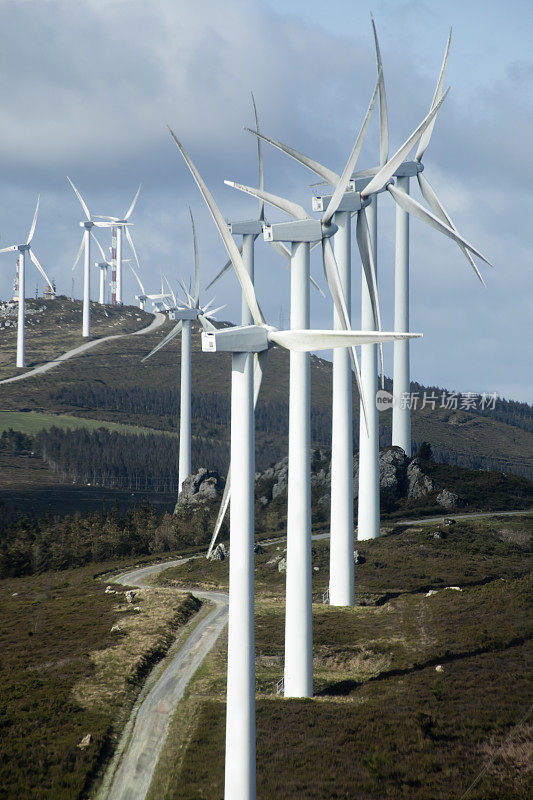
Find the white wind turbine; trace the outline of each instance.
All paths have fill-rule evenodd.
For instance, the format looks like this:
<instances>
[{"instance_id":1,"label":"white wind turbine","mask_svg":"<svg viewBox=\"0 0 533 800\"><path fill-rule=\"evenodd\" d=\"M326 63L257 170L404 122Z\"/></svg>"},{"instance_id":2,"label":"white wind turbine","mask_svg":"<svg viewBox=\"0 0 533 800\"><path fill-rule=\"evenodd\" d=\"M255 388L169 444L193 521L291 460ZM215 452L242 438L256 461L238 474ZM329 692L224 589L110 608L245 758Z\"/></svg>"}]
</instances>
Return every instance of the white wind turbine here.
<instances>
[{"instance_id":1,"label":"white wind turbine","mask_svg":"<svg viewBox=\"0 0 533 800\"><path fill-rule=\"evenodd\" d=\"M123 261L122 254L122 232L124 231L125 236L136 257L135 249L131 235L128 228L130 224L129 219L135 207L141 188L142 184L140 184L131 204L123 218L119 218L105 215L97 215L98 218L107 221L106 227L115 227L117 232L116 257L116 298L117 304L122 304L122 265Z\"/></svg>"},{"instance_id":2,"label":"white wind turbine","mask_svg":"<svg viewBox=\"0 0 533 800\"><path fill-rule=\"evenodd\" d=\"M350 347L369 341L392 341L404 334L343 331L313 331L306 328L280 331L266 324L255 295L254 288L235 242L209 190L182 145L171 130L171 135L183 156L209 208L236 271L255 324L205 332L202 336L202 349L208 352L220 351L232 353L231 455L232 471L232 496L230 516L230 560L225 785L225 800L253 800L255 796L255 674L254 651L253 546L254 518L254 398L262 378L268 349L277 344L290 350L292 355L339 347ZM309 282L308 242L294 241L291 277L300 287L300 301L292 316L293 324L305 317L301 296L308 292ZM298 392L302 405L300 412L305 418L309 398ZM315 223L314 236L321 227L320 220L310 220ZM272 195L263 192L265 201L271 202ZM306 222L307 235L312 235L311 225ZM255 372L253 366L253 355L258 355ZM302 452L302 457L305 462L309 453ZM307 505L303 510L306 517L309 513ZM299 431L295 438L300 439Z\"/></svg>"},{"instance_id":3,"label":"white wind turbine","mask_svg":"<svg viewBox=\"0 0 533 800\"><path fill-rule=\"evenodd\" d=\"M44 278L48 286L52 287L52 283L45 272L31 248L31 244L35 231L38 215L40 200L39 195L37 202L32 223L25 243L11 246L0 249L0 253L13 252L18 251L19 255L18 260L19 265L18 278L18 310L17 333L17 344L16 367L25 367L25 257L27 252L32 261Z\"/></svg>"},{"instance_id":4,"label":"white wind turbine","mask_svg":"<svg viewBox=\"0 0 533 800\"><path fill-rule=\"evenodd\" d=\"M183 483L190 474L191 470L191 322L197 319L205 331L215 330L209 319L224 306L211 310L209 309L213 301L202 307L200 303L200 273L197 240L192 212L189 207L192 227L194 250L195 272L195 281L194 296L190 295L183 286L187 300L185 305L173 308L169 313L170 318L179 321L169 334L146 356L141 361L145 361L161 349L181 333L181 367L180 390L180 423L179 446L178 497L182 490ZM173 303L177 306L175 295Z\"/></svg>"},{"instance_id":5,"label":"white wind turbine","mask_svg":"<svg viewBox=\"0 0 533 800\"><path fill-rule=\"evenodd\" d=\"M377 503L367 485L359 498L359 507L364 506L367 517L379 519L379 459L375 397L368 389L368 350L375 352L375 344L362 347L362 361L366 355L367 370L360 373L355 354L334 353L332 441L331 537L330 544L330 602L335 605L354 605L353 530L353 447L350 356L361 398L361 436L372 443L373 459L365 458L359 461L366 484L376 484ZM376 331L381 328L375 266L375 239L371 237L376 217L369 197L363 197L359 191L360 185L352 176L370 120L382 76L381 71L362 126L349 159L341 176L321 164L276 140L251 131L306 166L335 188L333 196L314 198L314 208L323 212L322 223L327 236L334 233L336 260L328 240L323 237L324 268L334 302L334 324L337 329L350 330L351 258L351 217L357 212L356 236L363 267L363 296L367 301L372 318L371 323L363 316L363 328ZM409 150L431 122L441 105L437 104L412 134ZM307 664L312 665L312 653L307 649ZM287 558L287 579L289 583L289 558ZM371 213L367 220L366 205ZM238 187L256 194L247 187ZM310 600L307 616L310 620ZM284 210L292 213L288 205ZM287 640L294 638L287 633Z\"/></svg>"},{"instance_id":6,"label":"white wind turbine","mask_svg":"<svg viewBox=\"0 0 533 800\"><path fill-rule=\"evenodd\" d=\"M97 242L96 238L92 232L92 227L98 227L105 228L110 226L107 223L95 221L90 212L81 194L69 177L67 175L68 180L80 203L87 219L79 223L84 230L81 242L72 270L74 270L80 258L82 251L84 252L83 306L82 315L82 333L83 337L90 337L90 293L91 289L90 272L90 249L91 237Z\"/></svg>"}]
</instances>

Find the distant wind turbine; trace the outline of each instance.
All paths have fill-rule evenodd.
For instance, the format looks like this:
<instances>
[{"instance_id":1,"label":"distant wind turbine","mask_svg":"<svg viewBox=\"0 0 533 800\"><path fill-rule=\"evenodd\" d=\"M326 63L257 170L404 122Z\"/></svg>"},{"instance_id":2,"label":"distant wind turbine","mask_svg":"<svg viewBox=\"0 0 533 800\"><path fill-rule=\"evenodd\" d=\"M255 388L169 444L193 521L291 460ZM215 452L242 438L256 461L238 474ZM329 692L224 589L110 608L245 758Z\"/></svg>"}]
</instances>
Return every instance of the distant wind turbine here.
<instances>
[{"instance_id":1,"label":"distant wind turbine","mask_svg":"<svg viewBox=\"0 0 533 800\"><path fill-rule=\"evenodd\" d=\"M0 249L0 253L14 252L19 251L18 264L19 264L18 273L18 311L17 334L17 343L16 366L20 368L25 366L25 256L27 252L31 260L45 279L47 285L52 289L53 284L48 277L31 248L31 244L35 231L38 216L40 200L39 195L37 202L32 223L25 243L11 246Z\"/></svg>"},{"instance_id":2,"label":"distant wind turbine","mask_svg":"<svg viewBox=\"0 0 533 800\"><path fill-rule=\"evenodd\" d=\"M129 219L135 207L141 188L142 184L140 184L131 204L123 218L111 216L101 215L97 215L98 218L107 221L107 226L116 228L117 235L116 254L116 300L117 304L122 304L122 265L123 261L122 256L122 232L124 231L125 236L138 262L131 234L128 227L132 223L129 223Z\"/></svg>"}]
</instances>

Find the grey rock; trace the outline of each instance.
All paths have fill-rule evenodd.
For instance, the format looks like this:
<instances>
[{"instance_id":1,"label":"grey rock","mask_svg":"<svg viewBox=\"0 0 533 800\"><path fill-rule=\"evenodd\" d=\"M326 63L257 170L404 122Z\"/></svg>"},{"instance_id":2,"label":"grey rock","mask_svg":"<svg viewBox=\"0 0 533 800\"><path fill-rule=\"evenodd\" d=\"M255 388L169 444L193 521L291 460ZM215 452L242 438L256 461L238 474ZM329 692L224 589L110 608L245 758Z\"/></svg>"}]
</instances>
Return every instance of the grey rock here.
<instances>
[{"instance_id":1,"label":"grey rock","mask_svg":"<svg viewBox=\"0 0 533 800\"><path fill-rule=\"evenodd\" d=\"M402 490L405 482L408 459L404 451L399 447L394 446L385 450L380 453L379 463L380 487L381 491L395 497L403 493Z\"/></svg>"},{"instance_id":2,"label":"grey rock","mask_svg":"<svg viewBox=\"0 0 533 800\"><path fill-rule=\"evenodd\" d=\"M226 559L228 554L227 550L223 542L220 542L217 547L213 549L210 556L210 560L214 560L221 561Z\"/></svg>"},{"instance_id":3,"label":"grey rock","mask_svg":"<svg viewBox=\"0 0 533 800\"><path fill-rule=\"evenodd\" d=\"M409 499L419 499L435 491L437 487L431 478L422 471L420 459L414 458L407 468L408 491L407 495Z\"/></svg>"},{"instance_id":4,"label":"grey rock","mask_svg":"<svg viewBox=\"0 0 533 800\"><path fill-rule=\"evenodd\" d=\"M362 564L366 562L366 558L361 554L360 554L358 550L354 550L354 564L358 565Z\"/></svg>"},{"instance_id":5,"label":"grey rock","mask_svg":"<svg viewBox=\"0 0 533 800\"><path fill-rule=\"evenodd\" d=\"M286 571L286 560L287 559L283 558L279 560L278 565L278 572L283 573L287 572Z\"/></svg>"},{"instance_id":6,"label":"grey rock","mask_svg":"<svg viewBox=\"0 0 533 800\"><path fill-rule=\"evenodd\" d=\"M224 482L219 474L213 470L208 470L202 467L195 473L189 475L182 485L182 490L179 495L175 510L175 513L179 507L187 504L191 505L202 504L216 499L221 495L224 486Z\"/></svg>"},{"instance_id":7,"label":"grey rock","mask_svg":"<svg viewBox=\"0 0 533 800\"><path fill-rule=\"evenodd\" d=\"M436 502L443 507L448 510L456 509L466 504L464 500L454 493L444 488L436 497Z\"/></svg>"}]
</instances>

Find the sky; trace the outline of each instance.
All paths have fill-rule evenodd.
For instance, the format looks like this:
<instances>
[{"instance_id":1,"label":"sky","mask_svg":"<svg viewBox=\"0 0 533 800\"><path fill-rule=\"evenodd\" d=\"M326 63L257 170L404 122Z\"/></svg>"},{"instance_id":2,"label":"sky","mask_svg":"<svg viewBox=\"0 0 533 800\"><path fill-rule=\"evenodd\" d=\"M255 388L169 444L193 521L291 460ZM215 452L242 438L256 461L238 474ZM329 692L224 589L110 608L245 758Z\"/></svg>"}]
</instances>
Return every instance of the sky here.
<instances>
[{"instance_id":1,"label":"sky","mask_svg":"<svg viewBox=\"0 0 533 800\"><path fill-rule=\"evenodd\" d=\"M42 205L33 244L37 256L61 293L82 295L81 264L71 272L81 237L81 208L65 177L70 175L94 214L124 215L140 182L141 193L131 221L146 290L157 291L162 270L176 287L179 278L187 283L194 264L188 205L195 215L204 288L226 260L225 250L198 191L165 126L170 125L186 147L228 220L250 219L258 212L255 200L223 185L226 178L257 186L256 144L242 126L253 124L250 91L255 94L262 131L311 156L340 173L351 150L373 90L376 72L370 13L374 15L381 46L389 112L390 156L428 112L450 25L454 30L446 82L452 89L440 111L424 162L426 174L461 234L489 258L495 268L478 263L488 286L483 288L457 246L416 219L411 222L411 329L425 335L412 345L412 379L461 391L494 392L508 398L532 402L531 186L533 7L529 0L424 2L395 0L331 0L328 4L311 0L151 0L0 0L0 247L25 241L39 193ZM256 284L259 301L269 323L289 325L289 274L285 263L260 239L256 245ZM394 201L383 194L379 201L379 284L383 329L393 329L394 277ZM310 208L312 173L265 144L265 188ZM230 272L202 297L226 306L219 318L239 321L240 289ZM376 165L379 156L377 118L375 114L357 168ZM331 301L312 291L312 327L331 327ZM0 255L0 298L12 297L15 262L12 253ZM353 251L352 325L359 325L360 264ZM139 288L129 272L125 280L125 302L132 302ZM44 283L30 264L27 281L28 295ZM326 289L319 252L312 257L313 276ZM386 348L385 373L392 375L392 349ZM268 210L268 221L283 220L283 212ZM97 233L104 248L110 245L108 233ZM97 269L93 269L93 297L97 299Z\"/></svg>"}]
</instances>

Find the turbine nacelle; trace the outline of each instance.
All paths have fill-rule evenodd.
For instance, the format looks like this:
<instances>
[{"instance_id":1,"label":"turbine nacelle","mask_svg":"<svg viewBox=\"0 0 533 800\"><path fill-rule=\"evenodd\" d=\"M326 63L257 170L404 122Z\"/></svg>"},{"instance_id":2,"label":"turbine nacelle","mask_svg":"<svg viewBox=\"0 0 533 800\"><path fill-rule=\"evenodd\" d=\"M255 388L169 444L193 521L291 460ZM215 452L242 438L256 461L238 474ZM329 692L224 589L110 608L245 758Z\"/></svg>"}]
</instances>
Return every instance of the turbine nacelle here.
<instances>
[{"instance_id":1,"label":"turbine nacelle","mask_svg":"<svg viewBox=\"0 0 533 800\"><path fill-rule=\"evenodd\" d=\"M234 235L245 235L249 234L254 235L260 235L263 231L264 222L260 220L251 220L247 221L244 221L228 223L229 230Z\"/></svg>"},{"instance_id":2,"label":"turbine nacelle","mask_svg":"<svg viewBox=\"0 0 533 800\"><path fill-rule=\"evenodd\" d=\"M197 319L202 310L198 308L174 308L169 311L169 319L176 320L193 320Z\"/></svg>"},{"instance_id":3,"label":"turbine nacelle","mask_svg":"<svg viewBox=\"0 0 533 800\"><path fill-rule=\"evenodd\" d=\"M370 199L362 199L358 191L347 191L342 197L337 210L349 212L355 213L370 204ZM312 209L316 212L325 212L331 200L332 195L326 195L322 196L314 196L312 199ZM329 231L329 227L326 229Z\"/></svg>"},{"instance_id":4,"label":"turbine nacelle","mask_svg":"<svg viewBox=\"0 0 533 800\"><path fill-rule=\"evenodd\" d=\"M95 223L91 220L82 221L79 223L80 227L90 231L94 227Z\"/></svg>"},{"instance_id":5,"label":"turbine nacelle","mask_svg":"<svg viewBox=\"0 0 533 800\"><path fill-rule=\"evenodd\" d=\"M268 329L264 326L250 325L248 326L239 326L213 331L206 331L202 332L202 352L230 352L234 353L245 352L258 353L269 349Z\"/></svg>"},{"instance_id":6,"label":"turbine nacelle","mask_svg":"<svg viewBox=\"0 0 533 800\"><path fill-rule=\"evenodd\" d=\"M320 220L310 219L298 220L264 225L263 232L264 240L268 242L278 241L285 242L318 242L322 240L325 235L329 236L336 232L338 226L332 225L325 228Z\"/></svg>"}]
</instances>

